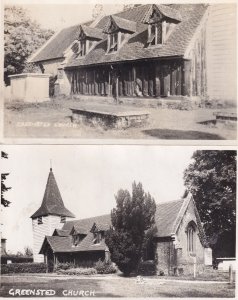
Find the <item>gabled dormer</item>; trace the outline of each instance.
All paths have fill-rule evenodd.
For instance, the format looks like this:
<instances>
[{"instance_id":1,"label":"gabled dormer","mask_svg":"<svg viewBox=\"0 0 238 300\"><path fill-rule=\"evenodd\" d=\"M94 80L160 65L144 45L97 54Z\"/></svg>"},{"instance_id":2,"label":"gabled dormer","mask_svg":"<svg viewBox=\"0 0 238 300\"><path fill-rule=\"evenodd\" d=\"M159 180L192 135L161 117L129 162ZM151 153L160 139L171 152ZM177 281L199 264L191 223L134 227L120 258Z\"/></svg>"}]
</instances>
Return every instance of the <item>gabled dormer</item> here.
<instances>
[{"instance_id":1,"label":"gabled dormer","mask_svg":"<svg viewBox=\"0 0 238 300\"><path fill-rule=\"evenodd\" d=\"M159 46L165 43L169 36L172 32L176 25L181 22L181 16L179 12L177 10L170 7L166 5L152 5L146 16L144 18L143 22L147 24L148 24L148 32L147 45L148 47Z\"/></svg>"},{"instance_id":2,"label":"gabled dormer","mask_svg":"<svg viewBox=\"0 0 238 300\"><path fill-rule=\"evenodd\" d=\"M135 33L136 31L137 26L136 22L121 18L117 16L110 16L108 22L103 31L103 32L107 34L107 53L114 53L118 51L131 34Z\"/></svg>"},{"instance_id":3,"label":"gabled dormer","mask_svg":"<svg viewBox=\"0 0 238 300\"><path fill-rule=\"evenodd\" d=\"M105 233L105 228L104 228L99 224L94 223L90 231L92 234L93 232L93 244L100 244L103 239L104 239Z\"/></svg>"},{"instance_id":4,"label":"gabled dormer","mask_svg":"<svg viewBox=\"0 0 238 300\"><path fill-rule=\"evenodd\" d=\"M72 236L72 241L74 246L77 246L86 236L86 234L84 234L78 231L75 227L74 225L70 233L70 236Z\"/></svg>"},{"instance_id":5,"label":"gabled dormer","mask_svg":"<svg viewBox=\"0 0 238 300\"><path fill-rule=\"evenodd\" d=\"M71 46L71 50L78 56L76 57L83 57L88 54L91 50L97 43L98 42L104 38L104 35L101 30L97 28L93 28L85 25L81 25L79 34L78 39L73 42Z\"/></svg>"}]
</instances>

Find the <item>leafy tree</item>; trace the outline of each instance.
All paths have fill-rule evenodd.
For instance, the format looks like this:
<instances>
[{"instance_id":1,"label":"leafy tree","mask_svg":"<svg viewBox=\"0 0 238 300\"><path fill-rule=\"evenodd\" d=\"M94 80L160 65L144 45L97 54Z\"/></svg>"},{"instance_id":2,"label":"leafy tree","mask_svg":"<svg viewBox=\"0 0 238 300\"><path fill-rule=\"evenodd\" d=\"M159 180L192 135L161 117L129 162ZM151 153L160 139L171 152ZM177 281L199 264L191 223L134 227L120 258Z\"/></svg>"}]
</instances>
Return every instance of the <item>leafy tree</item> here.
<instances>
[{"instance_id":1,"label":"leafy tree","mask_svg":"<svg viewBox=\"0 0 238 300\"><path fill-rule=\"evenodd\" d=\"M129 275L131 272L136 271L143 254L143 249L145 234L155 223L155 215L156 207L155 202L149 193L145 193L141 183L136 184L135 181L132 185L132 195L126 190L119 190L116 196L116 208L112 209L111 216L112 228L107 232L105 241L110 251L112 261L116 263L118 267L125 275Z\"/></svg>"},{"instance_id":2,"label":"leafy tree","mask_svg":"<svg viewBox=\"0 0 238 300\"><path fill-rule=\"evenodd\" d=\"M95 4L95 5L92 12L92 17L94 20L100 15L104 14L104 8L102 4Z\"/></svg>"},{"instance_id":3,"label":"leafy tree","mask_svg":"<svg viewBox=\"0 0 238 300\"><path fill-rule=\"evenodd\" d=\"M12 188L5 185L5 181L7 177L10 174L8 173L1 173L1 205L5 206L3 207L8 207L11 202L6 199L5 198L5 194L4 196L5 192L6 192ZM8 158L8 154L6 152L2 151L1 152L1 158L9 159Z\"/></svg>"},{"instance_id":4,"label":"leafy tree","mask_svg":"<svg viewBox=\"0 0 238 300\"><path fill-rule=\"evenodd\" d=\"M27 256L33 256L33 252L31 248L28 246L27 245L24 249L24 255Z\"/></svg>"},{"instance_id":5,"label":"leafy tree","mask_svg":"<svg viewBox=\"0 0 238 300\"><path fill-rule=\"evenodd\" d=\"M41 46L52 36L53 32L54 31L50 30L42 29L39 24L31 20L28 15L27 10L19 6L5 6L4 11L4 79L6 84L10 84L9 83L8 75L19 73L23 72L23 71L27 64L27 60L31 54L37 50Z\"/></svg>"},{"instance_id":6,"label":"leafy tree","mask_svg":"<svg viewBox=\"0 0 238 300\"><path fill-rule=\"evenodd\" d=\"M236 213L236 151L220 151L208 150L202 151L198 150L192 155L193 161L184 172L184 179L187 189L192 193L202 221L209 242L215 256L225 255L234 256L235 254L235 235Z\"/></svg>"},{"instance_id":7,"label":"leafy tree","mask_svg":"<svg viewBox=\"0 0 238 300\"><path fill-rule=\"evenodd\" d=\"M122 11L123 9L123 11L128 10L139 6L142 4L124 4L123 7Z\"/></svg>"}]
</instances>

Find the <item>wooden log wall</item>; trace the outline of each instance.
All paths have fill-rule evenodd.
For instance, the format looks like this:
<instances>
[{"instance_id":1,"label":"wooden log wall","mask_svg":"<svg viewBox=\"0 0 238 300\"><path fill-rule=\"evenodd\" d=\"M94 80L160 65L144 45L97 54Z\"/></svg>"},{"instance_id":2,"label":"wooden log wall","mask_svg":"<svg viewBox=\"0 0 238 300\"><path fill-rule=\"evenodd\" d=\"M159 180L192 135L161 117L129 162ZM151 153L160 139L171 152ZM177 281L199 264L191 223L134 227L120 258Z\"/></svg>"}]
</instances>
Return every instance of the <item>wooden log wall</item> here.
<instances>
[{"instance_id":1,"label":"wooden log wall","mask_svg":"<svg viewBox=\"0 0 238 300\"><path fill-rule=\"evenodd\" d=\"M190 87L188 87L190 80L190 73L188 63L181 60L173 60L175 61L153 62L149 62L130 64L124 64L111 66L104 66L93 68L72 70L72 83L71 90L72 94L98 95L107 96L114 96L118 88L119 97L132 97L136 96L153 97L157 97L187 95L190 91ZM186 76L183 72L189 72Z\"/></svg>"},{"instance_id":2,"label":"wooden log wall","mask_svg":"<svg viewBox=\"0 0 238 300\"><path fill-rule=\"evenodd\" d=\"M191 57L191 80L191 88L190 92L192 96L205 96L207 92L207 78L206 57L206 32L205 28L203 28L200 33L196 41L193 49L191 49L191 52L189 56Z\"/></svg>"}]
</instances>

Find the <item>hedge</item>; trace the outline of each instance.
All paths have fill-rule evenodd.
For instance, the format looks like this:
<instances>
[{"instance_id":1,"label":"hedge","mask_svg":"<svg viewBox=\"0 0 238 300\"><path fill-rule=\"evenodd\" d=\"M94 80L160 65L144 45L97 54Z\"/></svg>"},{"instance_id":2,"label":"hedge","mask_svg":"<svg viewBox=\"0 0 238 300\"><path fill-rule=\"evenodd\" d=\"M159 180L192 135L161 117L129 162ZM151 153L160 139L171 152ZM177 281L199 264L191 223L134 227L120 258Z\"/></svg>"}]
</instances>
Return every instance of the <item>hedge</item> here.
<instances>
[{"instance_id":1,"label":"hedge","mask_svg":"<svg viewBox=\"0 0 238 300\"><path fill-rule=\"evenodd\" d=\"M20 273L46 273L47 269L47 265L43 263L12 263L10 264L2 264L1 267L1 274Z\"/></svg>"},{"instance_id":2,"label":"hedge","mask_svg":"<svg viewBox=\"0 0 238 300\"><path fill-rule=\"evenodd\" d=\"M97 273L96 269L92 268L69 268L71 269L67 269L65 270L61 269L57 270L57 274L72 275L92 275Z\"/></svg>"}]
</instances>

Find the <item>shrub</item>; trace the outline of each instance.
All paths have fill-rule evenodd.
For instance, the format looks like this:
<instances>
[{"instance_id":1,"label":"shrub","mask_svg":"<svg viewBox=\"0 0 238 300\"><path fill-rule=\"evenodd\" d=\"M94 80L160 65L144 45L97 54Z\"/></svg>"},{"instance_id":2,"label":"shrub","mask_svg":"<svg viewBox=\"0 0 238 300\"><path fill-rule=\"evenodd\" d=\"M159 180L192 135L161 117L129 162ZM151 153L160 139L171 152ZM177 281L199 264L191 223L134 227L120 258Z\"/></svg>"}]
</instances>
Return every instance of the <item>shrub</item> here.
<instances>
[{"instance_id":1,"label":"shrub","mask_svg":"<svg viewBox=\"0 0 238 300\"><path fill-rule=\"evenodd\" d=\"M58 263L55 268L56 271L61 270L66 270L74 267L73 263L69 263L67 262L65 263Z\"/></svg>"},{"instance_id":2,"label":"shrub","mask_svg":"<svg viewBox=\"0 0 238 300\"><path fill-rule=\"evenodd\" d=\"M95 268L98 274L109 274L116 273L117 270L115 266L110 262L102 261L100 258L96 264L95 263Z\"/></svg>"},{"instance_id":3,"label":"shrub","mask_svg":"<svg viewBox=\"0 0 238 300\"><path fill-rule=\"evenodd\" d=\"M58 275L59 274L70 275L90 275L97 274L97 273L96 269L92 268L69 268L71 269L67 269L65 270L61 269L57 270Z\"/></svg>"},{"instance_id":4,"label":"shrub","mask_svg":"<svg viewBox=\"0 0 238 300\"><path fill-rule=\"evenodd\" d=\"M46 273L47 269L47 265L43 263L13 263L11 264L5 264L1 265L1 274L20 273Z\"/></svg>"},{"instance_id":5,"label":"shrub","mask_svg":"<svg viewBox=\"0 0 238 300\"><path fill-rule=\"evenodd\" d=\"M146 261L144 261L139 264L138 270L138 274L146 276L149 276L156 275L157 270L157 266L155 262L156 261L150 260Z\"/></svg>"}]
</instances>

